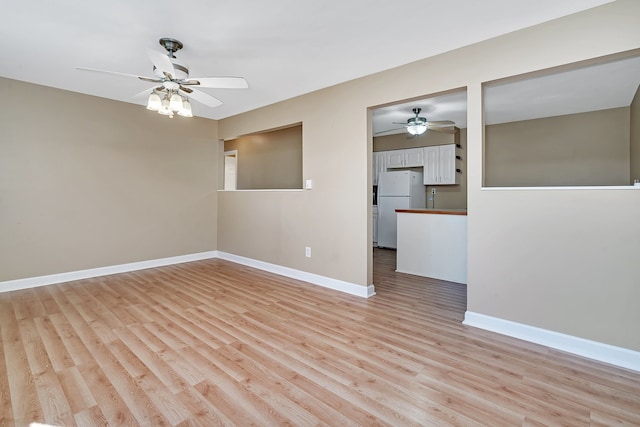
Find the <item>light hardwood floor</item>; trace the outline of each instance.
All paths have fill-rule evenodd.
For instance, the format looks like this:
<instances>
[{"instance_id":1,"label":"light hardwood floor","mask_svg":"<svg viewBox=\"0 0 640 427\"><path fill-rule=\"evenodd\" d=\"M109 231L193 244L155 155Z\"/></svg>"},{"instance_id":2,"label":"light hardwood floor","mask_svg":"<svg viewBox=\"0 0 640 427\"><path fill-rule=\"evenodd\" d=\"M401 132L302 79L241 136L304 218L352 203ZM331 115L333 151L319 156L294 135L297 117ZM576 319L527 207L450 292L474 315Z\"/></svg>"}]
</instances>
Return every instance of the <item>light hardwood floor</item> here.
<instances>
[{"instance_id":1,"label":"light hardwood floor","mask_svg":"<svg viewBox=\"0 0 640 427\"><path fill-rule=\"evenodd\" d=\"M466 286L395 273L393 251L376 250L376 296L369 299L358 298L220 260L210 260L0 294L0 426L25 425L33 421L57 425L203 425L322 425L337 426L360 425L486 425L490 426L549 425L640 425L640 374L462 325L466 302Z\"/></svg>"}]
</instances>

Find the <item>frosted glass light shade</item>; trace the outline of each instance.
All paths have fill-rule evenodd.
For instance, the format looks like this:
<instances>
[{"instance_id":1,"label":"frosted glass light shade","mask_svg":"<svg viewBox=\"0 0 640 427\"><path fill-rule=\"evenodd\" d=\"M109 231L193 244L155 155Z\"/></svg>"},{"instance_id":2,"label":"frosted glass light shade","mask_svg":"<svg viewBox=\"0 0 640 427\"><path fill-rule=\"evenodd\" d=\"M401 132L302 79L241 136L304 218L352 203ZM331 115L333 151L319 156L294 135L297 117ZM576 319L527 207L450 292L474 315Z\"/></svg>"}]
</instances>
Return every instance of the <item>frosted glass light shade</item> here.
<instances>
[{"instance_id":1,"label":"frosted glass light shade","mask_svg":"<svg viewBox=\"0 0 640 427\"><path fill-rule=\"evenodd\" d=\"M165 97L162 101L162 105L160 109L158 111L159 114L166 115L171 115L174 113L173 112L170 108L170 100Z\"/></svg>"},{"instance_id":2,"label":"frosted glass light shade","mask_svg":"<svg viewBox=\"0 0 640 427\"><path fill-rule=\"evenodd\" d=\"M153 111L157 111L161 108L162 104L161 98L160 97L157 93L153 92L149 95L147 106L147 109Z\"/></svg>"},{"instance_id":3,"label":"frosted glass light shade","mask_svg":"<svg viewBox=\"0 0 640 427\"><path fill-rule=\"evenodd\" d=\"M420 135L427 131L427 126L424 124L414 124L407 127L407 130L410 134L415 135Z\"/></svg>"},{"instance_id":4,"label":"frosted glass light shade","mask_svg":"<svg viewBox=\"0 0 640 427\"><path fill-rule=\"evenodd\" d=\"M186 99L185 99L182 104L182 108L178 111L178 115L185 117L193 117L191 106L188 100Z\"/></svg>"},{"instance_id":5,"label":"frosted glass light shade","mask_svg":"<svg viewBox=\"0 0 640 427\"><path fill-rule=\"evenodd\" d=\"M171 95L169 108L174 111L179 111L182 109L183 105L183 100L181 96L176 93L174 93Z\"/></svg>"}]
</instances>

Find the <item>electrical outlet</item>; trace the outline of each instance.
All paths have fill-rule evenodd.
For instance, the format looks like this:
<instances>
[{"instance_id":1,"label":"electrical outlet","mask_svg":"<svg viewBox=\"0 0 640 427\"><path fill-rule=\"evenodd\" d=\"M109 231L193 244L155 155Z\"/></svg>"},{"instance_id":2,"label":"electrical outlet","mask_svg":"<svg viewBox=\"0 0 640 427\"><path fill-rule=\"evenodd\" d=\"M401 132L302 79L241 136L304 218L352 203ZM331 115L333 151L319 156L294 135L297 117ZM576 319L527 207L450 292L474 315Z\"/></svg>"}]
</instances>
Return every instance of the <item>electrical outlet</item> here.
<instances>
[{"instance_id":1,"label":"electrical outlet","mask_svg":"<svg viewBox=\"0 0 640 427\"><path fill-rule=\"evenodd\" d=\"M311 256L311 247L305 247L305 256L310 258Z\"/></svg>"}]
</instances>

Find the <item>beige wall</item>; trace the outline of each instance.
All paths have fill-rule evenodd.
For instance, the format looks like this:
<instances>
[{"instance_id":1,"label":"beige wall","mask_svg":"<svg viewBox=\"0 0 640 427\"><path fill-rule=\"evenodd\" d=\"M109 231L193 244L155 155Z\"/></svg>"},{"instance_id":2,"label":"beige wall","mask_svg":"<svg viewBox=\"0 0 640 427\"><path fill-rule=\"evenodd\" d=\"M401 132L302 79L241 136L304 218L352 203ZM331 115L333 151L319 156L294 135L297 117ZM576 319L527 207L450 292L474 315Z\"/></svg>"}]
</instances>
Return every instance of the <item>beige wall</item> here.
<instances>
[{"instance_id":1,"label":"beige wall","mask_svg":"<svg viewBox=\"0 0 640 427\"><path fill-rule=\"evenodd\" d=\"M437 193L435 199L435 207L442 209L462 209L467 208L467 187L466 178L467 174L466 165L466 129L460 129L455 135L442 132L428 132L420 136L414 137L406 137L407 133L382 136L373 138L373 151L384 151L398 149L414 148L437 145L442 145L455 143L461 145L457 151L461 158L457 163L458 168L462 171L459 177L459 184L455 185L445 185L435 186ZM432 186L425 186L425 190L427 195L427 207L433 207L433 201L428 200L431 195L431 190Z\"/></svg>"},{"instance_id":2,"label":"beige wall","mask_svg":"<svg viewBox=\"0 0 640 427\"><path fill-rule=\"evenodd\" d=\"M550 67L640 48L640 1L620 0L591 10L223 120L217 136L215 121L168 119L136 106L0 79L0 92L13 103L0 114L0 271L0 281L217 249L221 250L365 286L372 283L370 203L372 143L369 108L467 86L468 93L467 164L469 222L468 265L468 307L470 311L640 351L640 337L636 325L640 324L640 264L636 259L640 249L640 199L636 190L482 189L483 159L482 83ZM315 181L313 190L214 192L220 170L213 165L222 147L212 142L299 122L303 122L303 177ZM313 258L304 258L304 246L312 246Z\"/></svg>"},{"instance_id":3,"label":"beige wall","mask_svg":"<svg viewBox=\"0 0 640 427\"><path fill-rule=\"evenodd\" d=\"M38 276L202 252L216 249L217 182L215 173L217 165L217 122L203 119L168 118L149 111L142 107L0 78L0 91L7 105L0 117L0 281Z\"/></svg>"},{"instance_id":4,"label":"beige wall","mask_svg":"<svg viewBox=\"0 0 640 427\"><path fill-rule=\"evenodd\" d=\"M640 180L640 88L638 88L630 108L630 182L636 180Z\"/></svg>"},{"instance_id":5,"label":"beige wall","mask_svg":"<svg viewBox=\"0 0 640 427\"><path fill-rule=\"evenodd\" d=\"M485 132L485 186L544 186L629 185L629 107L590 112L486 126Z\"/></svg>"},{"instance_id":6,"label":"beige wall","mask_svg":"<svg viewBox=\"0 0 640 427\"><path fill-rule=\"evenodd\" d=\"M405 132L398 134L374 137L373 140L373 152L401 149L450 144L458 142L460 138L453 134L443 132L427 131L425 134L409 137L409 134Z\"/></svg>"},{"instance_id":7,"label":"beige wall","mask_svg":"<svg viewBox=\"0 0 640 427\"><path fill-rule=\"evenodd\" d=\"M302 125L292 127L255 134L242 136L238 138L224 142L224 151L237 150L237 189L302 189Z\"/></svg>"},{"instance_id":8,"label":"beige wall","mask_svg":"<svg viewBox=\"0 0 640 427\"><path fill-rule=\"evenodd\" d=\"M640 250L640 223L636 219L640 204L637 191L591 189L569 190L482 190L483 139L482 84L489 81L633 49L640 48L640 1L620 0L601 7L290 100L220 121L220 136L225 139L298 121L303 123L303 178L314 179L314 189L283 194L278 192L227 192L219 199L219 249L365 286L372 282L370 214L371 162L372 143L369 108L464 87L468 88L467 166L469 222L468 309L475 312L640 351L640 335L634 326L640 324L640 284L640 264L634 261ZM249 235L234 222L239 217L254 233ZM313 247L313 258L304 258L304 245Z\"/></svg>"}]
</instances>

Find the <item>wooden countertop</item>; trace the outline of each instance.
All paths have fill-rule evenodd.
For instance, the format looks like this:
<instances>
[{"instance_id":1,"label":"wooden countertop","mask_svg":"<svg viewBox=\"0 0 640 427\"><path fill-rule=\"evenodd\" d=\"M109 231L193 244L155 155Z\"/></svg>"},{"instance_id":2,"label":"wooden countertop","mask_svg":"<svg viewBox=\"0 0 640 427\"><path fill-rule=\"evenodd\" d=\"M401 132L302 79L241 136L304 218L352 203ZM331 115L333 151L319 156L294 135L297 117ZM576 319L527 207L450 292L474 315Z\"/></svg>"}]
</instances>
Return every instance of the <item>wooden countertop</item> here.
<instances>
[{"instance_id":1,"label":"wooden countertop","mask_svg":"<svg viewBox=\"0 0 640 427\"><path fill-rule=\"evenodd\" d=\"M423 209L396 209L396 213L403 213L426 214L434 214L455 215L462 215L467 216L467 209L441 209L425 208Z\"/></svg>"}]
</instances>

